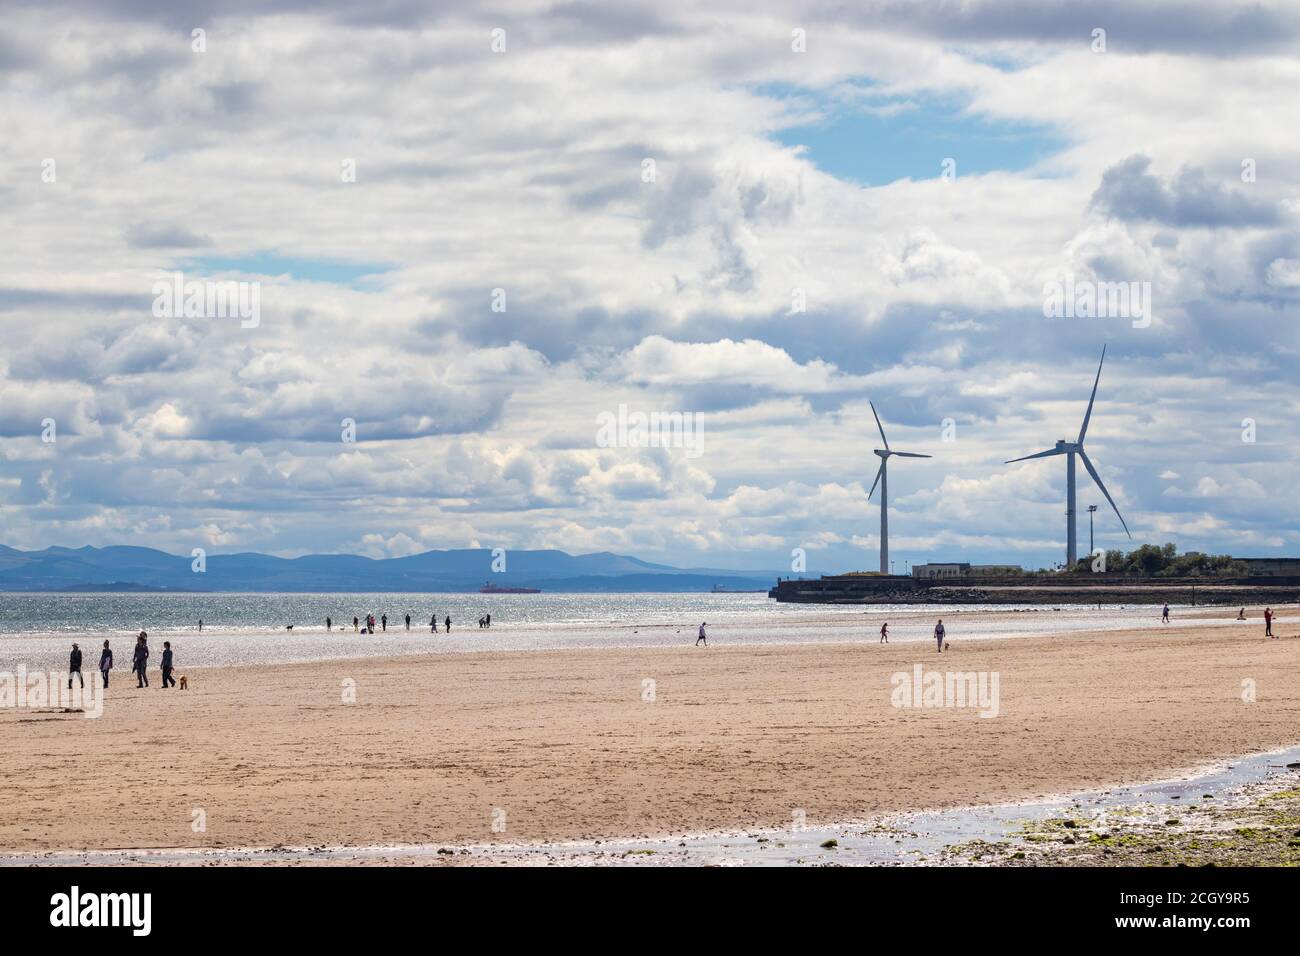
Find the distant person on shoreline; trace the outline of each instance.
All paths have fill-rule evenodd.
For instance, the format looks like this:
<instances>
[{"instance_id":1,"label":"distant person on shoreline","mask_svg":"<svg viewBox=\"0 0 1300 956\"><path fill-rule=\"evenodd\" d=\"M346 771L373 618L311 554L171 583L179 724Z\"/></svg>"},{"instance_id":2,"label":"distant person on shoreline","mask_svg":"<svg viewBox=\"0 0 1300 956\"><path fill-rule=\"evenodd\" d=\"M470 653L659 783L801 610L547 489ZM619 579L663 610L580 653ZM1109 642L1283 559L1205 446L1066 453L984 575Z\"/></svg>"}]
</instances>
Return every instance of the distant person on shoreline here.
<instances>
[{"instance_id":1,"label":"distant person on shoreline","mask_svg":"<svg viewBox=\"0 0 1300 956\"><path fill-rule=\"evenodd\" d=\"M1239 621L1245 621L1247 620L1244 607L1242 607L1239 612L1237 619Z\"/></svg>"},{"instance_id":2,"label":"distant person on shoreline","mask_svg":"<svg viewBox=\"0 0 1300 956\"><path fill-rule=\"evenodd\" d=\"M327 616L326 619L327 632L331 631L332 625L331 617Z\"/></svg>"},{"instance_id":3,"label":"distant person on shoreline","mask_svg":"<svg viewBox=\"0 0 1300 956\"><path fill-rule=\"evenodd\" d=\"M107 689L109 682L109 673L113 666L113 657L109 641L105 640L103 646L99 666L103 681L103 687Z\"/></svg>"},{"instance_id":4,"label":"distant person on shoreline","mask_svg":"<svg viewBox=\"0 0 1300 956\"><path fill-rule=\"evenodd\" d=\"M408 632L410 630L411 616L408 612L405 616L405 628Z\"/></svg>"},{"instance_id":5,"label":"distant person on shoreline","mask_svg":"<svg viewBox=\"0 0 1300 956\"><path fill-rule=\"evenodd\" d=\"M702 622L699 628L696 646L699 646L702 642L707 648L706 622Z\"/></svg>"},{"instance_id":6,"label":"distant person on shoreline","mask_svg":"<svg viewBox=\"0 0 1300 956\"><path fill-rule=\"evenodd\" d=\"M72 687L72 675L75 673L82 688L85 686L81 670L82 660L82 653L79 648L78 644L74 642L70 654L68 686L69 691Z\"/></svg>"},{"instance_id":7,"label":"distant person on shoreline","mask_svg":"<svg viewBox=\"0 0 1300 956\"><path fill-rule=\"evenodd\" d=\"M1162 619L1162 623L1166 624L1170 623L1169 607L1167 603L1163 606Z\"/></svg>"},{"instance_id":8,"label":"distant person on shoreline","mask_svg":"<svg viewBox=\"0 0 1300 956\"><path fill-rule=\"evenodd\" d=\"M880 632L880 643L888 643L888 623L883 623Z\"/></svg>"},{"instance_id":9,"label":"distant person on shoreline","mask_svg":"<svg viewBox=\"0 0 1300 956\"><path fill-rule=\"evenodd\" d=\"M452 621L449 615L445 617L444 624L445 632L449 634L451 630Z\"/></svg>"},{"instance_id":10,"label":"distant person on shoreline","mask_svg":"<svg viewBox=\"0 0 1300 956\"><path fill-rule=\"evenodd\" d=\"M386 632L387 622L387 617L386 613L381 615L382 629L383 632Z\"/></svg>"},{"instance_id":11,"label":"distant person on shoreline","mask_svg":"<svg viewBox=\"0 0 1300 956\"><path fill-rule=\"evenodd\" d=\"M202 619L198 619L198 629L200 633L202 632L203 628L203 623Z\"/></svg>"},{"instance_id":12,"label":"distant person on shoreline","mask_svg":"<svg viewBox=\"0 0 1300 956\"><path fill-rule=\"evenodd\" d=\"M1273 616L1271 608L1265 608L1264 617L1266 628L1265 636L1269 638L1274 638L1272 631L1272 622Z\"/></svg>"},{"instance_id":13,"label":"distant person on shoreline","mask_svg":"<svg viewBox=\"0 0 1300 956\"><path fill-rule=\"evenodd\" d=\"M436 615L431 617L430 625L432 633L438 633L437 628L437 620Z\"/></svg>"},{"instance_id":14,"label":"distant person on shoreline","mask_svg":"<svg viewBox=\"0 0 1300 956\"><path fill-rule=\"evenodd\" d=\"M163 647L164 647L160 662L162 674L162 682L161 689L167 689L168 686L175 686L176 681L172 675L173 667L173 653L169 641L164 641Z\"/></svg>"},{"instance_id":15,"label":"distant person on shoreline","mask_svg":"<svg viewBox=\"0 0 1300 956\"><path fill-rule=\"evenodd\" d=\"M146 631L141 631L137 639L137 644L134 650L133 659L133 669L138 678L137 688L149 687L147 677L147 662L149 655L147 643L147 635Z\"/></svg>"},{"instance_id":16,"label":"distant person on shoreline","mask_svg":"<svg viewBox=\"0 0 1300 956\"><path fill-rule=\"evenodd\" d=\"M359 623L358 618L354 615L353 622L354 628L354 632L358 630Z\"/></svg>"},{"instance_id":17,"label":"distant person on shoreline","mask_svg":"<svg viewBox=\"0 0 1300 956\"><path fill-rule=\"evenodd\" d=\"M490 613L485 615L485 626L490 628L491 624L491 617Z\"/></svg>"},{"instance_id":18,"label":"distant person on shoreline","mask_svg":"<svg viewBox=\"0 0 1300 956\"><path fill-rule=\"evenodd\" d=\"M946 632L942 620L939 619L934 630L934 634L936 639L937 651L941 653L945 647L945 638Z\"/></svg>"}]
</instances>

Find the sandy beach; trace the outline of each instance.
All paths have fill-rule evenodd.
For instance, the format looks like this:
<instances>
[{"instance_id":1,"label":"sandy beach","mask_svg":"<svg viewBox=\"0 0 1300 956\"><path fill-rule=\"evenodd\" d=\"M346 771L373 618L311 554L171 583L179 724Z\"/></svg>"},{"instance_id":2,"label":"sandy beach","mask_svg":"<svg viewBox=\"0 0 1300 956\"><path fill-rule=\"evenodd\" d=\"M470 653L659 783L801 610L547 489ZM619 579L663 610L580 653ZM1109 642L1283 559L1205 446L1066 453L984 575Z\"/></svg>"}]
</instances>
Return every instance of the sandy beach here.
<instances>
[{"instance_id":1,"label":"sandy beach","mask_svg":"<svg viewBox=\"0 0 1300 956\"><path fill-rule=\"evenodd\" d=\"M191 670L188 691L138 690L124 669L116 671L100 719L50 711L0 709L6 747L0 755L0 849L6 852L126 848L508 843L695 833L733 827L786 825L801 810L810 825L887 812L1016 800L1146 780L1225 758L1300 743L1300 629L1294 617L1274 627L1284 640L1265 641L1257 612L1248 624L1225 623L1228 611L1208 610L1203 625L962 642L960 614L950 616L951 651L940 656L926 643L877 644L874 638L823 644L728 645L719 635L707 649L684 646L441 654ZM971 707L894 707L891 678L919 664L927 669L998 674L998 714L988 719Z\"/></svg>"}]
</instances>

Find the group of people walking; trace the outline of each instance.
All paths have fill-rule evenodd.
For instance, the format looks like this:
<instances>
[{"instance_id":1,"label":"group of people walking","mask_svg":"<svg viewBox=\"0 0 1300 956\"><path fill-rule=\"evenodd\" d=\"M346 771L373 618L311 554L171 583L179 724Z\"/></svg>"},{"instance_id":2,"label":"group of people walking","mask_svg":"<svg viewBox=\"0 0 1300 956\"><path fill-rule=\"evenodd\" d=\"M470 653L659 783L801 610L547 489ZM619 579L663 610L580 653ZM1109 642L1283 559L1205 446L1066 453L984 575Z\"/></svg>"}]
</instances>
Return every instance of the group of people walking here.
<instances>
[{"instance_id":1,"label":"group of people walking","mask_svg":"<svg viewBox=\"0 0 1300 956\"><path fill-rule=\"evenodd\" d=\"M388 618L387 614L381 614L378 618L372 613L366 615L364 621L360 618L354 616L352 620L354 631L364 634L373 634L377 631L387 633ZM430 630L433 634L438 632L438 621L435 614L430 620ZM452 621L449 615L444 618L445 632L450 634ZM412 618L408 612L404 618L405 630L410 631ZM327 631L332 631L333 623L332 617L327 616L325 620ZM485 626L484 619L480 618L480 627ZM486 619L490 626L490 614Z\"/></svg>"},{"instance_id":2,"label":"group of people walking","mask_svg":"<svg viewBox=\"0 0 1300 956\"><path fill-rule=\"evenodd\" d=\"M147 668L150 652L147 642L147 633L142 630L137 637L132 657L132 673L136 675L138 688L149 687ZM164 641L160 664L162 679L162 688L174 687L176 683L173 673L174 669L174 655L169 641ZM74 642L70 653L68 687L72 688L72 680L75 675L81 687L85 686L82 670L83 656L78 644ZM99 663L99 670L102 676L103 687L108 688L110 673L114 666L114 657L109 640L104 640Z\"/></svg>"}]
</instances>

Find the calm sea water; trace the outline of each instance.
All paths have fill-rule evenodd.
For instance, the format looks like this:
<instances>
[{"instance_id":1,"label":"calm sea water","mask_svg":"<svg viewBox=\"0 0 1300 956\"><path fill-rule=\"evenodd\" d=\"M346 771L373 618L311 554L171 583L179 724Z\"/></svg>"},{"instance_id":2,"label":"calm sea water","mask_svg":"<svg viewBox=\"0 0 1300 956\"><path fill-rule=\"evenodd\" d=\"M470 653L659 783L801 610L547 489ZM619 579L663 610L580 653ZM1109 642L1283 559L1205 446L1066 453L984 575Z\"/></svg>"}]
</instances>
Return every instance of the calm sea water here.
<instances>
[{"instance_id":1,"label":"calm sea water","mask_svg":"<svg viewBox=\"0 0 1300 956\"><path fill-rule=\"evenodd\" d=\"M400 624L407 613L428 632L430 616L437 615L440 632L448 615L455 625L475 627L479 617L491 613L493 628L553 624L597 626L644 623L662 624L764 614L805 614L810 606L780 604L761 594L579 594L493 595L457 593L384 593L194 594L58 594L0 593L0 634L31 632L81 634L118 634L124 631L172 631L194 628L201 619L205 628L228 632L276 630L293 623L296 629L324 628L327 615L336 626L367 614L388 615L390 629Z\"/></svg>"}]
</instances>

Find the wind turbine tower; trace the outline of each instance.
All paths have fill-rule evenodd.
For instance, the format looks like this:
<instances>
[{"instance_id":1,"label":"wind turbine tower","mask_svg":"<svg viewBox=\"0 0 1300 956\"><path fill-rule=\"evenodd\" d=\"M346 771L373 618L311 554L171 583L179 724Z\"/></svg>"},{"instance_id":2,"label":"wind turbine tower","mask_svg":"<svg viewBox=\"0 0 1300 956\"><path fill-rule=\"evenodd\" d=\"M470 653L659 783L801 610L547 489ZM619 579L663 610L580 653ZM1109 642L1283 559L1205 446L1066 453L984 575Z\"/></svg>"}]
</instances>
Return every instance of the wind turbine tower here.
<instances>
[{"instance_id":1,"label":"wind turbine tower","mask_svg":"<svg viewBox=\"0 0 1300 956\"><path fill-rule=\"evenodd\" d=\"M1073 569L1077 561L1076 526L1076 454L1082 461L1085 468L1114 510L1129 538L1133 538L1120 512L1084 449L1084 441L1092 412L1106 351L1104 346L1092 392L1077 440L1073 442L1058 440L1053 448L1006 462L1011 463L1052 456L1065 455L1067 459L1067 523L1066 568Z\"/></svg>"},{"instance_id":2,"label":"wind turbine tower","mask_svg":"<svg viewBox=\"0 0 1300 956\"><path fill-rule=\"evenodd\" d=\"M888 539L888 508L887 465L890 457L918 458L931 458L932 456L923 454L894 451L890 449L878 415L873 404L869 401L885 448L874 450L874 454L881 458L881 462L868 498L869 502L877 486L881 488L880 517L880 574L890 574Z\"/></svg>"}]
</instances>

